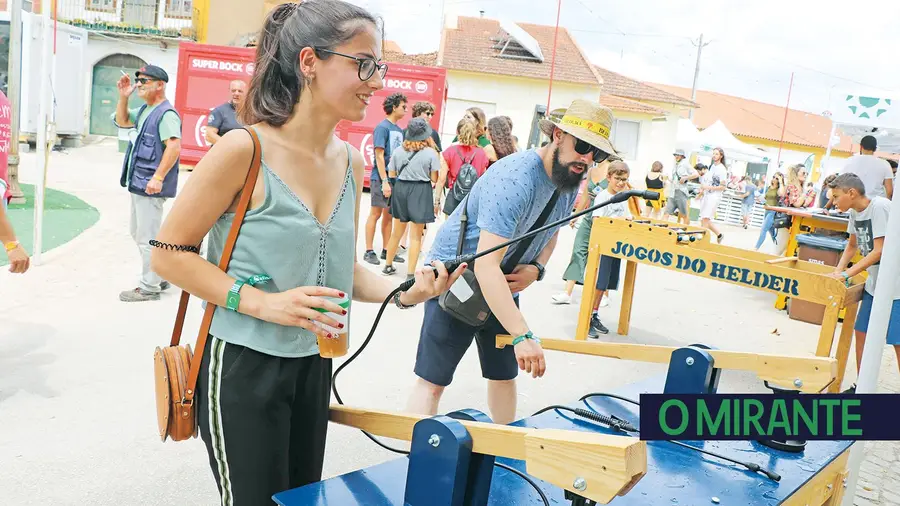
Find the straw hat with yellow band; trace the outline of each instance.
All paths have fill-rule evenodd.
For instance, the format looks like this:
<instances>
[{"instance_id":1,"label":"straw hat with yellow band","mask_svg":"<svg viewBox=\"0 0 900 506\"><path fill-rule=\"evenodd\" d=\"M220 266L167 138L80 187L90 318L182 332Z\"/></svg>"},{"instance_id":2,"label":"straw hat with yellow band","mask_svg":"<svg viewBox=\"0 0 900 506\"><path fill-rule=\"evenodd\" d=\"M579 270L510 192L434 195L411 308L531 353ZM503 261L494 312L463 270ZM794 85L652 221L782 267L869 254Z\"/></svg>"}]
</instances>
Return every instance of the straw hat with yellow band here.
<instances>
[{"instance_id":1,"label":"straw hat with yellow band","mask_svg":"<svg viewBox=\"0 0 900 506\"><path fill-rule=\"evenodd\" d=\"M550 112L549 119L542 119L539 124L543 133L552 138L553 129L557 128L618 158L616 151L610 140L610 136L614 118L612 111L598 103L591 102L586 100L579 99L572 102L568 109L557 109Z\"/></svg>"}]
</instances>

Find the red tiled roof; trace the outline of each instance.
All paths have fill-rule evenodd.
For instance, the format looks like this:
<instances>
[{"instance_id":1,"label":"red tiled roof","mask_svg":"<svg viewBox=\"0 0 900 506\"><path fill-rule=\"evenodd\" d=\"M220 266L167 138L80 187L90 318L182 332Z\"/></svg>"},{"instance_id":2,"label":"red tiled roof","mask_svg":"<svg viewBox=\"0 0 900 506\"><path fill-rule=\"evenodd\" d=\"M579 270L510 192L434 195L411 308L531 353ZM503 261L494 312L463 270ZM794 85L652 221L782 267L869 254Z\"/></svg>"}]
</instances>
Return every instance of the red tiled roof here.
<instances>
[{"instance_id":1,"label":"red tiled roof","mask_svg":"<svg viewBox=\"0 0 900 506\"><path fill-rule=\"evenodd\" d=\"M549 79L553 46L555 27L551 26L518 23L520 27L537 40L544 57L542 62L497 57L500 51L492 47L497 43L491 39L501 34L500 23L496 20L483 18L459 17L456 29L445 28L442 37L441 49L438 58L438 64L448 69L541 79ZM602 82L594 72L592 66L574 40L565 28L560 27L556 53L556 61L554 71L554 80L585 84L598 85Z\"/></svg>"},{"instance_id":2,"label":"red tiled roof","mask_svg":"<svg viewBox=\"0 0 900 506\"><path fill-rule=\"evenodd\" d=\"M600 96L599 103L615 111L625 111L648 114L662 115L666 114L664 110L651 105L621 97L605 94Z\"/></svg>"},{"instance_id":3,"label":"red tiled roof","mask_svg":"<svg viewBox=\"0 0 900 506\"><path fill-rule=\"evenodd\" d=\"M698 128L703 129L720 119L733 134L778 142L781 138L782 127L785 115L784 105L775 105L709 91L697 90L696 101L701 107L695 110L693 121ZM818 115L789 108L783 142L812 147L826 148L832 124L831 119ZM651 83L654 87L686 98L690 97L691 90L687 88ZM841 136L841 142L831 149L848 152L851 150L851 141L849 137ZM687 112L682 113L687 118Z\"/></svg>"},{"instance_id":4,"label":"red tiled roof","mask_svg":"<svg viewBox=\"0 0 900 506\"><path fill-rule=\"evenodd\" d=\"M395 63L425 66L436 66L438 52L415 54L407 54L400 52L389 51L385 50L383 54L383 61L390 63Z\"/></svg>"},{"instance_id":5,"label":"red tiled roof","mask_svg":"<svg viewBox=\"0 0 900 506\"><path fill-rule=\"evenodd\" d=\"M698 107L698 105L690 100L675 94L667 92L639 81L595 65L594 69L602 79L603 83L602 87L603 93L637 100L646 100L672 104L690 107Z\"/></svg>"}]
</instances>

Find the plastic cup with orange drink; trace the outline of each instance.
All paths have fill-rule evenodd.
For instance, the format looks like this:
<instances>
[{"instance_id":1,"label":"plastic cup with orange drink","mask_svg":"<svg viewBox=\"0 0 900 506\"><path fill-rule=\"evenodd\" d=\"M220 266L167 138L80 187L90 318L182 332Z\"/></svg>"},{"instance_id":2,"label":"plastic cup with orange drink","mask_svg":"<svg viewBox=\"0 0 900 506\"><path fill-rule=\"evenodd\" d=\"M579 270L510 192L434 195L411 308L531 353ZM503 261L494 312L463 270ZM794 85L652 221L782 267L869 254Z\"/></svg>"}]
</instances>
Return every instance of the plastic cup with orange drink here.
<instances>
[{"instance_id":1,"label":"plastic cup with orange drink","mask_svg":"<svg viewBox=\"0 0 900 506\"><path fill-rule=\"evenodd\" d=\"M348 335L349 325L349 317L350 299L348 294L342 298L326 297L325 299L338 305L348 313L343 315L334 313L321 308L316 309L344 326L339 329L317 322L317 324L330 331L332 338L328 338L320 335L317 336L318 347L320 356L324 358L336 358L341 357L347 354L349 349L349 339Z\"/></svg>"}]
</instances>

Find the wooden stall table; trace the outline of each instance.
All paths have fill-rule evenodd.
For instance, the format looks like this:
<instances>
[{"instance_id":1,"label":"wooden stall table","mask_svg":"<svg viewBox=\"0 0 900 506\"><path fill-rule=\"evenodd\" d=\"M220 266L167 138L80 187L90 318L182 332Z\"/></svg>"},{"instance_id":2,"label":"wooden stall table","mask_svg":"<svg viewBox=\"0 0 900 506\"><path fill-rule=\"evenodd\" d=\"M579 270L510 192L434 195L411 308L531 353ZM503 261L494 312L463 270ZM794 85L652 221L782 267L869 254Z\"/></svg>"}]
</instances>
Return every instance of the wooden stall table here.
<instances>
[{"instance_id":1,"label":"wooden stall table","mask_svg":"<svg viewBox=\"0 0 900 506\"><path fill-rule=\"evenodd\" d=\"M835 332L841 310L847 308L846 315L834 356L838 363L837 377L828 390L836 393L840 388L850 348L857 309L863 293L865 277L855 276L849 289L841 280L830 277L833 267L716 244L705 229L652 220L631 220L607 218L594 218L584 279L584 287L595 287L601 254L626 260L626 270L618 328L618 334L628 335L638 263L642 263L687 274L764 291L778 295L788 295L797 299L825 306L825 315L821 327L816 353L819 357L830 357L834 348ZM587 296L582 298L576 335L577 340L587 340L593 297Z\"/></svg>"},{"instance_id":2,"label":"wooden stall table","mask_svg":"<svg viewBox=\"0 0 900 506\"><path fill-rule=\"evenodd\" d=\"M803 229L813 230L820 229L842 232L847 232L849 221L848 217L839 215L827 214L822 209L781 207L775 206L765 206L765 209L783 213L790 215L792 219L787 247L784 254L786 258L796 257L799 248L797 239ZM775 307L780 310L785 309L788 296L783 293L776 297ZM858 253L851 261L855 263L862 259ZM863 280L867 277L867 273L862 273Z\"/></svg>"}]
</instances>

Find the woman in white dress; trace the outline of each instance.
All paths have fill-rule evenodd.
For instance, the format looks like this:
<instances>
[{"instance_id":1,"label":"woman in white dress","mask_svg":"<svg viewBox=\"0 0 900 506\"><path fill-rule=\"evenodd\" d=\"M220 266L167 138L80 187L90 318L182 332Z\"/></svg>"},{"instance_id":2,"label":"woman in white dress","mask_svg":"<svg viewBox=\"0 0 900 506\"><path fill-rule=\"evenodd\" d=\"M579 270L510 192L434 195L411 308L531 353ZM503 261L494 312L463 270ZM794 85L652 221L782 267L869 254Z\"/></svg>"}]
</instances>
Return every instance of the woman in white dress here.
<instances>
[{"instance_id":1,"label":"woman in white dress","mask_svg":"<svg viewBox=\"0 0 900 506\"><path fill-rule=\"evenodd\" d=\"M722 243L724 235L712 221L715 216L716 210L721 200L727 184L728 177L727 170L725 166L725 158L724 151L718 147L713 150L712 158L712 162L709 169L700 179L701 189L703 196L700 206L700 212L701 226L709 230L715 234L718 243Z\"/></svg>"}]
</instances>

